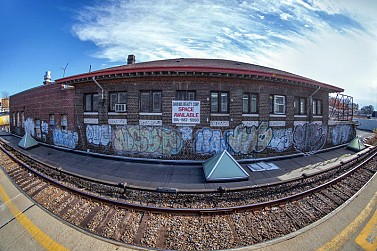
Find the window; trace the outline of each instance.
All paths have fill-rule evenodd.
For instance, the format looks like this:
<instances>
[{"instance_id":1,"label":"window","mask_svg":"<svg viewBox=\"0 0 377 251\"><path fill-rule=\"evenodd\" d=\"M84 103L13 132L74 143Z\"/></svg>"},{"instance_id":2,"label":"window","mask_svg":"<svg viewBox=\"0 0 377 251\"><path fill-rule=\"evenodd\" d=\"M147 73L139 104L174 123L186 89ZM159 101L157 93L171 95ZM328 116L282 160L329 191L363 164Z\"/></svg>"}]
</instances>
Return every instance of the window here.
<instances>
[{"instance_id":1,"label":"window","mask_svg":"<svg viewBox=\"0 0 377 251\"><path fill-rule=\"evenodd\" d=\"M24 128L24 124L25 120L24 112L21 112L21 127Z\"/></svg>"},{"instance_id":2,"label":"window","mask_svg":"<svg viewBox=\"0 0 377 251\"><path fill-rule=\"evenodd\" d=\"M112 92L114 93L110 93L110 100L109 111L116 112L126 112L127 94L127 92Z\"/></svg>"},{"instance_id":3,"label":"window","mask_svg":"<svg viewBox=\"0 0 377 251\"><path fill-rule=\"evenodd\" d=\"M17 126L20 127L21 126L20 119L20 112L17 112Z\"/></svg>"},{"instance_id":4,"label":"window","mask_svg":"<svg viewBox=\"0 0 377 251\"><path fill-rule=\"evenodd\" d=\"M92 93L90 94L85 94L84 97L84 111L87 112L98 112L98 101L99 95L96 93Z\"/></svg>"},{"instance_id":5,"label":"window","mask_svg":"<svg viewBox=\"0 0 377 251\"><path fill-rule=\"evenodd\" d=\"M211 112L214 113L229 113L228 105L229 101L229 93L227 92L211 92Z\"/></svg>"},{"instance_id":6,"label":"window","mask_svg":"<svg viewBox=\"0 0 377 251\"><path fill-rule=\"evenodd\" d=\"M50 114L49 117L49 121L50 127L52 130L53 128L54 130L55 122L54 114Z\"/></svg>"},{"instance_id":7,"label":"window","mask_svg":"<svg viewBox=\"0 0 377 251\"><path fill-rule=\"evenodd\" d=\"M195 100L196 95L195 91L177 91L177 97L176 95L177 100L187 100L191 101Z\"/></svg>"},{"instance_id":8,"label":"window","mask_svg":"<svg viewBox=\"0 0 377 251\"><path fill-rule=\"evenodd\" d=\"M13 117L12 121L14 128L16 125L16 114L17 113L13 112Z\"/></svg>"},{"instance_id":9,"label":"window","mask_svg":"<svg viewBox=\"0 0 377 251\"><path fill-rule=\"evenodd\" d=\"M242 104L242 110L244 114L248 113L252 114L253 113L258 113L258 94L252 93L243 93Z\"/></svg>"},{"instance_id":10,"label":"window","mask_svg":"<svg viewBox=\"0 0 377 251\"><path fill-rule=\"evenodd\" d=\"M35 128L36 136L37 138L41 138L41 120L39 119L35 119Z\"/></svg>"},{"instance_id":11,"label":"window","mask_svg":"<svg viewBox=\"0 0 377 251\"><path fill-rule=\"evenodd\" d=\"M285 96L275 95L270 95L270 113L275 114L285 114Z\"/></svg>"},{"instance_id":12,"label":"window","mask_svg":"<svg viewBox=\"0 0 377 251\"><path fill-rule=\"evenodd\" d=\"M313 115L320 115L318 116L322 115L322 101L320 100L313 100L312 107Z\"/></svg>"},{"instance_id":13,"label":"window","mask_svg":"<svg viewBox=\"0 0 377 251\"><path fill-rule=\"evenodd\" d=\"M61 129L63 130L67 130L68 123L67 119L67 115L66 114L62 114L61 117Z\"/></svg>"},{"instance_id":14,"label":"window","mask_svg":"<svg viewBox=\"0 0 377 251\"><path fill-rule=\"evenodd\" d=\"M306 113L306 98L299 97L295 97L294 104L294 114L297 115L305 115Z\"/></svg>"},{"instance_id":15,"label":"window","mask_svg":"<svg viewBox=\"0 0 377 251\"><path fill-rule=\"evenodd\" d=\"M162 97L162 92L160 91L143 91L141 92L140 101L140 112L151 113L159 113L163 110L161 109Z\"/></svg>"}]
</instances>

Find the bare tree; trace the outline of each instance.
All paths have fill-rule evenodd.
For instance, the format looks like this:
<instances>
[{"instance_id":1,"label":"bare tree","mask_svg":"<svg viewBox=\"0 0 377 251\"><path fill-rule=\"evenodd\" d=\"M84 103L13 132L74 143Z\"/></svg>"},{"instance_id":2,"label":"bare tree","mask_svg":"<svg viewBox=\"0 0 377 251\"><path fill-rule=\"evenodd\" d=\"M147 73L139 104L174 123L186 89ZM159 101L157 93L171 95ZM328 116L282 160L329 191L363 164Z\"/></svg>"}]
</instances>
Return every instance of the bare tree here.
<instances>
[{"instance_id":1,"label":"bare tree","mask_svg":"<svg viewBox=\"0 0 377 251\"><path fill-rule=\"evenodd\" d=\"M369 106L365 106L360 109L361 112L365 114L369 114L368 115L372 114L374 110L374 106L372 105L367 105Z\"/></svg>"},{"instance_id":2,"label":"bare tree","mask_svg":"<svg viewBox=\"0 0 377 251\"><path fill-rule=\"evenodd\" d=\"M2 94L2 98L9 98L9 93L7 91L3 91Z\"/></svg>"}]
</instances>

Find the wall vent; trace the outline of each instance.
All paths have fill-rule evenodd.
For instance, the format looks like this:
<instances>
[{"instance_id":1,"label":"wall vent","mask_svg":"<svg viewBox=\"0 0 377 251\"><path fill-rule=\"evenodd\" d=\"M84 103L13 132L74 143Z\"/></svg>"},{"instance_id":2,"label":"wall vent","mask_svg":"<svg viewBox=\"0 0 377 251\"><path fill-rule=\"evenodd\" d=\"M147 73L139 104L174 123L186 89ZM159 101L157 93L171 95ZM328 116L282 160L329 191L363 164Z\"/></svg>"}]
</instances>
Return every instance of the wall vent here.
<instances>
[{"instance_id":1,"label":"wall vent","mask_svg":"<svg viewBox=\"0 0 377 251\"><path fill-rule=\"evenodd\" d=\"M126 104L115 104L115 112L126 112Z\"/></svg>"}]
</instances>

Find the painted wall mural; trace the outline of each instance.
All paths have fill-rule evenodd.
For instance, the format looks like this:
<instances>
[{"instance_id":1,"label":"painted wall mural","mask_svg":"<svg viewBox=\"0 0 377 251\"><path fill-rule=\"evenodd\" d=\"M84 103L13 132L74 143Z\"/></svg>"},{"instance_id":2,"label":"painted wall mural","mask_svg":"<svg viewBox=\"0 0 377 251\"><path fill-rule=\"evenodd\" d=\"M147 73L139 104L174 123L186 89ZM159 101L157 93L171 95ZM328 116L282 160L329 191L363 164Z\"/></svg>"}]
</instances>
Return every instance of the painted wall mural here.
<instances>
[{"instance_id":1,"label":"painted wall mural","mask_svg":"<svg viewBox=\"0 0 377 251\"><path fill-rule=\"evenodd\" d=\"M182 140L187 141L192 140L192 135L193 129L190 127L181 127L180 129L179 127L179 132L181 132L182 136Z\"/></svg>"},{"instance_id":2,"label":"painted wall mural","mask_svg":"<svg viewBox=\"0 0 377 251\"><path fill-rule=\"evenodd\" d=\"M27 118L24 123L25 133L27 133L32 136L34 137L35 135L35 124L33 119L31 118Z\"/></svg>"},{"instance_id":3,"label":"painted wall mural","mask_svg":"<svg viewBox=\"0 0 377 251\"><path fill-rule=\"evenodd\" d=\"M331 134L332 144L334 145L338 145L346 143L350 141L356 136L355 131L352 125L346 124L344 125L338 125L333 128L332 127Z\"/></svg>"},{"instance_id":4,"label":"painted wall mural","mask_svg":"<svg viewBox=\"0 0 377 251\"><path fill-rule=\"evenodd\" d=\"M106 146L109 145L112 139L112 129L110 125L87 125L86 130L86 138L88 143L90 144Z\"/></svg>"},{"instance_id":5,"label":"painted wall mural","mask_svg":"<svg viewBox=\"0 0 377 251\"><path fill-rule=\"evenodd\" d=\"M48 134L48 127L49 127L47 122L46 121L42 121L41 124L41 130L42 134Z\"/></svg>"},{"instance_id":6,"label":"painted wall mural","mask_svg":"<svg viewBox=\"0 0 377 251\"><path fill-rule=\"evenodd\" d=\"M194 146L195 144L195 152L201 154L210 154L214 153L216 154L222 152L222 151L227 149L225 137L222 134L221 130L218 129L204 128L202 129L201 129L196 132Z\"/></svg>"},{"instance_id":7,"label":"painted wall mural","mask_svg":"<svg viewBox=\"0 0 377 251\"><path fill-rule=\"evenodd\" d=\"M250 154L254 152L261 152L265 150L269 144L272 138L272 129L268 126L268 122L262 122L258 127L254 126L248 127L243 124L239 125L233 129L228 130L223 133L218 129L204 128L197 131L195 137L195 152L201 154L210 154L214 153L216 154L222 152L223 150L227 150L233 153L242 154Z\"/></svg>"},{"instance_id":8,"label":"painted wall mural","mask_svg":"<svg viewBox=\"0 0 377 251\"><path fill-rule=\"evenodd\" d=\"M294 130L293 137L294 146L298 151L307 153L320 150L324 146L326 142L327 134L327 127L321 125L316 123L306 123L302 125L297 125Z\"/></svg>"},{"instance_id":9,"label":"painted wall mural","mask_svg":"<svg viewBox=\"0 0 377 251\"><path fill-rule=\"evenodd\" d=\"M58 129L54 129L53 132L53 141L55 145L65 147L72 149L74 149L77 147L78 141L78 134L79 133L70 131Z\"/></svg>"},{"instance_id":10,"label":"painted wall mural","mask_svg":"<svg viewBox=\"0 0 377 251\"><path fill-rule=\"evenodd\" d=\"M167 128L159 126L119 125L87 125L85 132L87 145L104 146L108 147L106 151L113 149L118 155L136 154L150 156L176 155L181 154L183 158L188 157L192 158L193 154L210 155L219 153L226 150L235 155L249 155L253 153L259 153L269 149L279 152L291 151L293 146L296 151L307 153L318 151L324 147L326 143L336 145L348 142L355 136L355 130L353 126L348 124L333 126L326 126L316 123L306 123L285 129L270 127L269 122L262 122L258 125L247 126L243 124L224 131L213 128L202 128L194 132L194 127L183 127ZM49 131L52 131L53 144L72 149L78 148L78 133L57 128L52 130L46 121L41 121L41 131L43 135L47 135ZM34 137L35 131L35 121L29 117L25 122L25 130Z\"/></svg>"},{"instance_id":11,"label":"painted wall mural","mask_svg":"<svg viewBox=\"0 0 377 251\"><path fill-rule=\"evenodd\" d=\"M266 149L272 138L273 133L271 127L270 129L267 122L262 122L258 127L254 126L248 127L243 124L238 125L234 130L228 130L226 134L227 136L227 141L232 151L236 153L245 154L249 154L255 152L261 152Z\"/></svg>"},{"instance_id":12,"label":"painted wall mural","mask_svg":"<svg viewBox=\"0 0 377 251\"><path fill-rule=\"evenodd\" d=\"M180 132L174 129L160 127L138 126L119 126L114 130L113 137L113 147L115 151L121 154L130 153L152 154L159 155L166 155L177 154L181 151L182 147L182 138Z\"/></svg>"},{"instance_id":13,"label":"painted wall mural","mask_svg":"<svg viewBox=\"0 0 377 251\"><path fill-rule=\"evenodd\" d=\"M288 128L286 129L277 129L273 130L273 135L268 147L275 150L279 152L281 152L285 151L291 147L293 143L293 130L292 128Z\"/></svg>"}]
</instances>

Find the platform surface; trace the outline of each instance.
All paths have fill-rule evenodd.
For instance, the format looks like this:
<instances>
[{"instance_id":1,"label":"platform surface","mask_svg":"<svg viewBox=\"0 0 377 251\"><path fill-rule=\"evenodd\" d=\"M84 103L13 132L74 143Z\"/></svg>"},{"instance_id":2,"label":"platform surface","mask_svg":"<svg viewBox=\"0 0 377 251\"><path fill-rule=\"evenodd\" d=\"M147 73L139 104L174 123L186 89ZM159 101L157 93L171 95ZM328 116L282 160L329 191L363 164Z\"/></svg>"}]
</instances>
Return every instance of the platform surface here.
<instances>
[{"instance_id":1,"label":"platform surface","mask_svg":"<svg viewBox=\"0 0 377 251\"><path fill-rule=\"evenodd\" d=\"M318 153L307 156L295 157L279 160L263 161L275 165L280 168L275 170L252 172L245 163L241 165L250 176L248 180L244 181L217 183L208 183L205 178L201 164L195 164L185 165L178 163L173 164L140 162L98 157L88 154L78 154L73 152L60 150L42 145L26 150L17 146L20 138L7 134L0 134L0 136L11 145L19 150L28 154L37 159L54 166L72 172L97 179L119 183L127 183L128 185L155 189L160 187L169 188L176 188L180 190L214 190L221 186L232 188L257 185L276 182L302 176L304 174L309 174L333 167L340 162L355 157L356 153L350 150L345 147Z\"/></svg>"}]
</instances>

